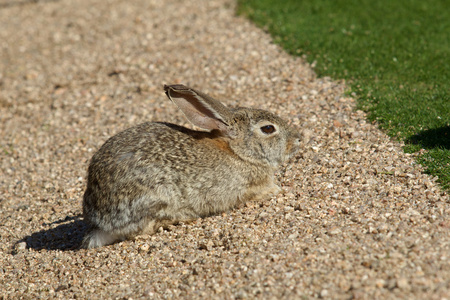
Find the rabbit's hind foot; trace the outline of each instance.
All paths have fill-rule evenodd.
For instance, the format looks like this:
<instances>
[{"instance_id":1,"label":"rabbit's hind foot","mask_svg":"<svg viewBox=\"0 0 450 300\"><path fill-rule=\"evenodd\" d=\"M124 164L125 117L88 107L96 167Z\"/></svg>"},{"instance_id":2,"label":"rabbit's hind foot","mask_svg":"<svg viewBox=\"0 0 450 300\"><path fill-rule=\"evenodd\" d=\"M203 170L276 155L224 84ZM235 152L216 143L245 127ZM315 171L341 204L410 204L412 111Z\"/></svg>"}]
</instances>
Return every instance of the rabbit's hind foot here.
<instances>
[{"instance_id":1,"label":"rabbit's hind foot","mask_svg":"<svg viewBox=\"0 0 450 300\"><path fill-rule=\"evenodd\" d=\"M109 233L99 229L95 229L88 233L83 240L82 245L81 247L87 249L95 248L104 246L105 245L109 245L117 241L122 240L125 238L120 236L116 234Z\"/></svg>"}]
</instances>

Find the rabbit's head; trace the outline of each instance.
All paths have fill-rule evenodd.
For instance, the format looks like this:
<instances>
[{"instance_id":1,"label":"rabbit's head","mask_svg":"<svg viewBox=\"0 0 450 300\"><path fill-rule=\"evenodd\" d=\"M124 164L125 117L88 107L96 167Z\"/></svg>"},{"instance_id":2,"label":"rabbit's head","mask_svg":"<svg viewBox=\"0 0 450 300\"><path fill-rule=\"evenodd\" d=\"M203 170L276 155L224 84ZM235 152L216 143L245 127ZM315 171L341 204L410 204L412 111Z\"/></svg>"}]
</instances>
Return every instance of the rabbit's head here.
<instances>
[{"instance_id":1,"label":"rabbit's head","mask_svg":"<svg viewBox=\"0 0 450 300\"><path fill-rule=\"evenodd\" d=\"M196 126L204 129L216 131L218 134L227 138L231 150L242 159L253 163L270 165L272 167L276 167L290 158L298 149L300 139L300 135L295 131L281 118L265 110L248 108L236 108L232 109L228 108L218 101L198 91L183 85L164 85L166 94L183 112L189 121Z\"/></svg>"},{"instance_id":2,"label":"rabbit's head","mask_svg":"<svg viewBox=\"0 0 450 300\"><path fill-rule=\"evenodd\" d=\"M276 167L290 158L298 149L300 137L283 119L265 110L245 108L237 108L232 110L233 116L230 125L234 129L235 137L230 140L230 147L242 158L268 164L273 167Z\"/></svg>"}]
</instances>

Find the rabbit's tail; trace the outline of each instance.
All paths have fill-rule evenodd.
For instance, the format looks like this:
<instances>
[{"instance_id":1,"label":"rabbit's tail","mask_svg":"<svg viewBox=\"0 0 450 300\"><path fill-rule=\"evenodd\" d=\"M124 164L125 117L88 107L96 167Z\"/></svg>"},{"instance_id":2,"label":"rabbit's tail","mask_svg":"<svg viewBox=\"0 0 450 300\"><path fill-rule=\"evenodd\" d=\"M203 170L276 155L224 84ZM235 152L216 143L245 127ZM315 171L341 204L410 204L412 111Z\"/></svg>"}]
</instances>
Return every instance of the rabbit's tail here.
<instances>
[{"instance_id":1,"label":"rabbit's tail","mask_svg":"<svg viewBox=\"0 0 450 300\"><path fill-rule=\"evenodd\" d=\"M126 238L119 235L103 231L104 230L98 229L94 229L85 236L82 243L81 248L89 249L92 248L101 247L105 245L109 245L117 241L122 240Z\"/></svg>"}]
</instances>

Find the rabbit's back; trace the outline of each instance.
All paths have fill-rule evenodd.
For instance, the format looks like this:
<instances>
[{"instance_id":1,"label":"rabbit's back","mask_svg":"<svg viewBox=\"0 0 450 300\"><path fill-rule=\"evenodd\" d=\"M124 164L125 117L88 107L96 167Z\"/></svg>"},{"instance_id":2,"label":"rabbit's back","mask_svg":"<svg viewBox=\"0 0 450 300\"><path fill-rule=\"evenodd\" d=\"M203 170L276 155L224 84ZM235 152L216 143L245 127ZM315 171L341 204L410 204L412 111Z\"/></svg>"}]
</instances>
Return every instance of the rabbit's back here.
<instances>
[{"instance_id":1,"label":"rabbit's back","mask_svg":"<svg viewBox=\"0 0 450 300\"><path fill-rule=\"evenodd\" d=\"M88 171L88 182L83 207L85 218L89 223L106 231L121 231L125 233L141 230L149 220L157 219L186 220L209 215L230 209L242 196L247 179L235 166L236 162L232 152L220 138L212 138L213 133L192 131L176 125L164 123L145 123L124 131L109 139L92 158Z\"/></svg>"}]
</instances>

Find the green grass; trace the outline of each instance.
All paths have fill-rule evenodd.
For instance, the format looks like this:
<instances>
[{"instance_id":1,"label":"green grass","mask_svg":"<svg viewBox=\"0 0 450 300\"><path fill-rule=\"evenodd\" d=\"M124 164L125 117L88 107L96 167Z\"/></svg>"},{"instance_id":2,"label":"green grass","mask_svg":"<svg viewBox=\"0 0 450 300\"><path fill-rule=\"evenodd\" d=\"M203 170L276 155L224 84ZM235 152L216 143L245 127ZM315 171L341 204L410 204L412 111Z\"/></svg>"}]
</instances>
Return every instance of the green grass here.
<instances>
[{"instance_id":1,"label":"green grass","mask_svg":"<svg viewBox=\"0 0 450 300\"><path fill-rule=\"evenodd\" d=\"M376 120L382 129L392 137L405 141L405 152L417 152L422 148L428 150L419 156L418 161L425 166L428 173L439 177L439 181L445 189L450 191L450 0L401 0L397 1L385 0L251 0L238 0L238 13L243 14L271 33L275 41L293 55L306 55L309 62L316 62L315 70L319 76L330 76L337 79L346 79L351 91L357 94L359 108L369 112L370 121Z\"/></svg>"}]
</instances>

